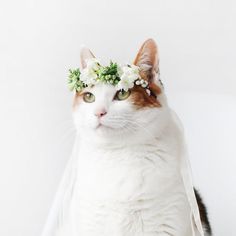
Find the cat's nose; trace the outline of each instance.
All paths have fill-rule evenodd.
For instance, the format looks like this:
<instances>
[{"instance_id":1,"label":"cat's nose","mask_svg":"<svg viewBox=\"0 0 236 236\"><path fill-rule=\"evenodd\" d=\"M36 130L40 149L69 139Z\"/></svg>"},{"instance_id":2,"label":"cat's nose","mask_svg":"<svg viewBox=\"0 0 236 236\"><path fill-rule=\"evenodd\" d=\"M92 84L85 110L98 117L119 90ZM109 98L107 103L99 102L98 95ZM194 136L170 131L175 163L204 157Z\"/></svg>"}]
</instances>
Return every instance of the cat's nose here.
<instances>
[{"instance_id":1,"label":"cat's nose","mask_svg":"<svg viewBox=\"0 0 236 236\"><path fill-rule=\"evenodd\" d=\"M108 112L104 109L100 109L95 112L95 116L97 116L99 118L106 115L107 113Z\"/></svg>"}]
</instances>

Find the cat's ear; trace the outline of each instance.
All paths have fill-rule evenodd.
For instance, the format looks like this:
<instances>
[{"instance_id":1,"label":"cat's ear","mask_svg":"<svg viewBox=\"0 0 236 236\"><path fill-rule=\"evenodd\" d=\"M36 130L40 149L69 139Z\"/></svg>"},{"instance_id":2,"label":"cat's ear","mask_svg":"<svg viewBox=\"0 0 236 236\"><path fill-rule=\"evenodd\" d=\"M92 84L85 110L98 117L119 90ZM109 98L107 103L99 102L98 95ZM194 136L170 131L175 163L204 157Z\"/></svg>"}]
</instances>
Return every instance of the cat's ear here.
<instances>
[{"instance_id":1,"label":"cat's ear","mask_svg":"<svg viewBox=\"0 0 236 236\"><path fill-rule=\"evenodd\" d=\"M86 61L89 59L95 58L95 57L91 51L86 47L85 46L81 46L80 57L81 63L81 67L84 69L87 65Z\"/></svg>"},{"instance_id":2,"label":"cat's ear","mask_svg":"<svg viewBox=\"0 0 236 236\"><path fill-rule=\"evenodd\" d=\"M134 61L134 65L135 65L139 66L141 70L141 74L143 74L146 79L151 83L154 79L157 72L158 74L159 68L158 48L158 47L153 39L149 39L145 41L141 47Z\"/></svg>"}]
</instances>

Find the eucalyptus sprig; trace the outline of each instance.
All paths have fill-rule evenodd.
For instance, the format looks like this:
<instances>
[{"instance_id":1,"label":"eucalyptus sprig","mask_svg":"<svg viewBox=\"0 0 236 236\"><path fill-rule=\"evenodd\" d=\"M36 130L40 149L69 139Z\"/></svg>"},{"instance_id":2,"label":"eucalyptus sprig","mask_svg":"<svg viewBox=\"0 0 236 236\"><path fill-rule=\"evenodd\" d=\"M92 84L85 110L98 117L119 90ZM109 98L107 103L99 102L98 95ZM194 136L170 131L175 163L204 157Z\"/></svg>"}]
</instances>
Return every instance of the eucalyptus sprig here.
<instances>
[{"instance_id":1,"label":"eucalyptus sprig","mask_svg":"<svg viewBox=\"0 0 236 236\"><path fill-rule=\"evenodd\" d=\"M73 69L69 69L69 75L68 82L68 86L71 91L75 90L75 91L79 92L84 88L87 86L80 80L80 78L81 73L78 67L77 69L71 70Z\"/></svg>"},{"instance_id":2,"label":"eucalyptus sprig","mask_svg":"<svg viewBox=\"0 0 236 236\"><path fill-rule=\"evenodd\" d=\"M112 84L113 85L117 85L120 80L120 78L118 72L118 67L117 63L114 63L111 61L109 66L103 67L102 66L98 72L99 73L98 76L99 79L98 80L108 83Z\"/></svg>"}]
</instances>

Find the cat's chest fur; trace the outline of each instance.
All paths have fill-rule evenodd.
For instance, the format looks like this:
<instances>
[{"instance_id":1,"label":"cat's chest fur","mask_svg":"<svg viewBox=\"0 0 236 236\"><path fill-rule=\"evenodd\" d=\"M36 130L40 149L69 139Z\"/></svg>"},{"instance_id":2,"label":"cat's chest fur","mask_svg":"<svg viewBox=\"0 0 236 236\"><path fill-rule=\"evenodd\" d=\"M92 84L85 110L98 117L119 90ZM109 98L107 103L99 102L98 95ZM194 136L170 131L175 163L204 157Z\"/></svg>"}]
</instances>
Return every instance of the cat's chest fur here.
<instances>
[{"instance_id":1,"label":"cat's chest fur","mask_svg":"<svg viewBox=\"0 0 236 236\"><path fill-rule=\"evenodd\" d=\"M148 145L135 146L121 149L119 148L98 149L94 148L81 148L79 153L77 177L70 214L71 220L70 224L74 231L73 235L89 236L110 235L118 236L163 235L187 236L190 230L189 217L190 211L176 159L160 151L155 145L147 144Z\"/></svg>"}]
</instances>

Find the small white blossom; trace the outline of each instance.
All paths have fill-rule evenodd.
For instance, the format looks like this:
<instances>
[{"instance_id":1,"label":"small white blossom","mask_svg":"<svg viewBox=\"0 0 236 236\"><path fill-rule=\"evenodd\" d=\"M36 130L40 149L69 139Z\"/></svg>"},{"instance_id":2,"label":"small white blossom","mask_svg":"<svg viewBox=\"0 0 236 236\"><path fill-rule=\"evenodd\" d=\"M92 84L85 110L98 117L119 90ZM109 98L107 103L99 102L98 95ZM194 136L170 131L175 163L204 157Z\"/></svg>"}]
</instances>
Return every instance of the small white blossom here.
<instances>
[{"instance_id":1,"label":"small white blossom","mask_svg":"<svg viewBox=\"0 0 236 236\"><path fill-rule=\"evenodd\" d=\"M146 89L147 94L148 94L150 97L151 93L150 89Z\"/></svg>"},{"instance_id":2,"label":"small white blossom","mask_svg":"<svg viewBox=\"0 0 236 236\"><path fill-rule=\"evenodd\" d=\"M120 67L118 71L120 78L120 80L118 84L117 85L118 90L122 89L126 91L129 89L134 87L134 81L140 78L139 72L139 68L137 66L133 65L130 66L125 66L121 68Z\"/></svg>"},{"instance_id":3,"label":"small white blossom","mask_svg":"<svg viewBox=\"0 0 236 236\"><path fill-rule=\"evenodd\" d=\"M146 83L142 83L141 87L142 86L144 88L148 87L147 86L147 84Z\"/></svg>"},{"instance_id":4,"label":"small white blossom","mask_svg":"<svg viewBox=\"0 0 236 236\"><path fill-rule=\"evenodd\" d=\"M80 77L80 79L83 83L87 85L91 85L96 83L96 80L98 76L94 70L88 68L84 68L86 69L82 70Z\"/></svg>"},{"instance_id":5,"label":"small white blossom","mask_svg":"<svg viewBox=\"0 0 236 236\"><path fill-rule=\"evenodd\" d=\"M97 71L99 68L99 64L100 64L98 60L95 58L90 58L92 59L87 59L86 62L86 67L87 69Z\"/></svg>"},{"instance_id":6,"label":"small white blossom","mask_svg":"<svg viewBox=\"0 0 236 236\"><path fill-rule=\"evenodd\" d=\"M122 68L118 63L117 66L117 72L120 78L122 76L123 72Z\"/></svg>"},{"instance_id":7,"label":"small white blossom","mask_svg":"<svg viewBox=\"0 0 236 236\"><path fill-rule=\"evenodd\" d=\"M90 59L86 60L86 68L81 71L80 79L83 83L87 85L91 85L95 84L98 77L98 76L96 72L99 68L99 63L97 59L95 58Z\"/></svg>"},{"instance_id":8,"label":"small white blossom","mask_svg":"<svg viewBox=\"0 0 236 236\"><path fill-rule=\"evenodd\" d=\"M124 77L118 82L117 86L117 90L119 90L123 89L124 91L128 91L129 89L134 87L134 81L129 79L129 77Z\"/></svg>"}]
</instances>

